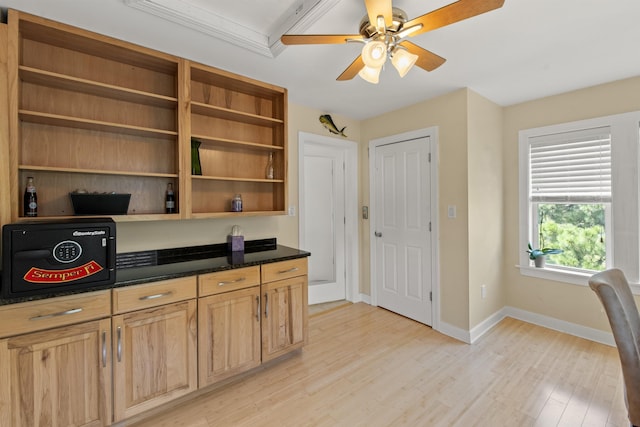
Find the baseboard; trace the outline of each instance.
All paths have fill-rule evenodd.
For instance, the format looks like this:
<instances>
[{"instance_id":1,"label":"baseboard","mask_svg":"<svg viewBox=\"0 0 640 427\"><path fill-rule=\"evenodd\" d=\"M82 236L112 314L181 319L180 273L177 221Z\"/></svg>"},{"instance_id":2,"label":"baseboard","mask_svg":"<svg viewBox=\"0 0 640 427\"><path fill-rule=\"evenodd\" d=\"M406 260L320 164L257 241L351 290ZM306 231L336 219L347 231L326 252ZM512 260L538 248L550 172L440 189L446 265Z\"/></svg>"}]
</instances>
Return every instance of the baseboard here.
<instances>
[{"instance_id":1,"label":"baseboard","mask_svg":"<svg viewBox=\"0 0 640 427\"><path fill-rule=\"evenodd\" d=\"M362 302L371 305L371 297L368 295L361 293L357 294L356 294L351 302L355 303Z\"/></svg>"},{"instance_id":2,"label":"baseboard","mask_svg":"<svg viewBox=\"0 0 640 427\"><path fill-rule=\"evenodd\" d=\"M471 344L475 342L507 316L516 319L543 327L603 344L615 347L615 343L612 333L607 332L550 317L520 309L507 306L487 318L469 331L453 326L444 322L440 322L439 332L466 343Z\"/></svg>"},{"instance_id":3,"label":"baseboard","mask_svg":"<svg viewBox=\"0 0 640 427\"><path fill-rule=\"evenodd\" d=\"M612 333L584 326L516 308L507 306L496 312L468 331L442 321L439 322L439 327L434 329L443 334L468 344L474 343L506 317L511 317L529 323L607 345L615 347L615 342ZM359 294L353 302L363 302L371 305L370 295Z\"/></svg>"},{"instance_id":4,"label":"baseboard","mask_svg":"<svg viewBox=\"0 0 640 427\"><path fill-rule=\"evenodd\" d=\"M474 343L487 332L495 326L507 316L504 312L504 308L490 316L479 324L472 328L470 332L470 343Z\"/></svg>"},{"instance_id":5,"label":"baseboard","mask_svg":"<svg viewBox=\"0 0 640 427\"><path fill-rule=\"evenodd\" d=\"M463 342L468 344L472 344L470 332L447 323L448 322L440 321L437 331L443 334Z\"/></svg>"},{"instance_id":6,"label":"baseboard","mask_svg":"<svg viewBox=\"0 0 640 427\"><path fill-rule=\"evenodd\" d=\"M513 318L561 332L607 345L615 347L615 342L612 333L603 331L569 322L512 307L505 307L500 311L504 311L505 315Z\"/></svg>"}]
</instances>

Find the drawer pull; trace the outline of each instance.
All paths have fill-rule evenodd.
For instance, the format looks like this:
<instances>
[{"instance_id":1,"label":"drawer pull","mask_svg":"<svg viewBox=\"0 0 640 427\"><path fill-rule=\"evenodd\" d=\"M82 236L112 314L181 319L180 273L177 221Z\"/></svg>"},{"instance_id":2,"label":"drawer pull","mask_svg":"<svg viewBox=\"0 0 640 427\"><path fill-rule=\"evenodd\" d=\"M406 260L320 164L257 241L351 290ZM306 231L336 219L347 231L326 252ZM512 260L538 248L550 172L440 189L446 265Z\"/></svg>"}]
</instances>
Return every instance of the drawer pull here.
<instances>
[{"instance_id":1,"label":"drawer pull","mask_svg":"<svg viewBox=\"0 0 640 427\"><path fill-rule=\"evenodd\" d=\"M30 318L29 320L40 320L67 315L78 313L84 310L81 308L75 308L68 310L64 311L45 315L41 315Z\"/></svg>"},{"instance_id":2,"label":"drawer pull","mask_svg":"<svg viewBox=\"0 0 640 427\"><path fill-rule=\"evenodd\" d=\"M268 293L265 293L265 318L268 318L269 305L268 304Z\"/></svg>"},{"instance_id":3,"label":"drawer pull","mask_svg":"<svg viewBox=\"0 0 640 427\"><path fill-rule=\"evenodd\" d=\"M122 352L122 339L121 335L122 333L122 329L119 325L117 328L117 358L118 362L121 362Z\"/></svg>"},{"instance_id":4,"label":"drawer pull","mask_svg":"<svg viewBox=\"0 0 640 427\"><path fill-rule=\"evenodd\" d=\"M235 280L228 281L224 282L218 282L218 286L224 286L233 284L245 281L246 279L246 277L242 277Z\"/></svg>"},{"instance_id":5,"label":"drawer pull","mask_svg":"<svg viewBox=\"0 0 640 427\"><path fill-rule=\"evenodd\" d=\"M173 293L172 291L168 291L168 292L158 294L150 295L139 297L139 300L142 301L151 300L168 296L172 295Z\"/></svg>"},{"instance_id":6,"label":"drawer pull","mask_svg":"<svg viewBox=\"0 0 640 427\"><path fill-rule=\"evenodd\" d=\"M278 271L278 274L284 274L298 271L299 269L298 267L294 267L286 270Z\"/></svg>"},{"instance_id":7,"label":"drawer pull","mask_svg":"<svg viewBox=\"0 0 640 427\"><path fill-rule=\"evenodd\" d=\"M106 331L103 331L102 334L102 354L103 364L102 362L103 367L106 367L107 363L107 358L106 337Z\"/></svg>"}]
</instances>

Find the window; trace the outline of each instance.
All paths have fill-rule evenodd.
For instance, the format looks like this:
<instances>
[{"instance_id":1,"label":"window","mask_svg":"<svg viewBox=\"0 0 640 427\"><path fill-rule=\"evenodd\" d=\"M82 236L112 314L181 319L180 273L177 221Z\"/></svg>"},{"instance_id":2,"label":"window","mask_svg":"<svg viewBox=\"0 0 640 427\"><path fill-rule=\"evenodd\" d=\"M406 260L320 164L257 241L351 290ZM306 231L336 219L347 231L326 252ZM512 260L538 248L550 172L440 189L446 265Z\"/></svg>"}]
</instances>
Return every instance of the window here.
<instances>
[{"instance_id":1,"label":"window","mask_svg":"<svg viewBox=\"0 0 640 427\"><path fill-rule=\"evenodd\" d=\"M613 267L621 268L637 280L640 257L639 220L638 216L639 208L638 160L640 140L640 112L632 113L521 131L520 136L520 244L523 249L519 262L523 274L563 280L575 283L586 283L585 278L598 271ZM547 256L545 269L534 269L525 250L530 242L534 248L559 248L561 253Z\"/></svg>"}]
</instances>

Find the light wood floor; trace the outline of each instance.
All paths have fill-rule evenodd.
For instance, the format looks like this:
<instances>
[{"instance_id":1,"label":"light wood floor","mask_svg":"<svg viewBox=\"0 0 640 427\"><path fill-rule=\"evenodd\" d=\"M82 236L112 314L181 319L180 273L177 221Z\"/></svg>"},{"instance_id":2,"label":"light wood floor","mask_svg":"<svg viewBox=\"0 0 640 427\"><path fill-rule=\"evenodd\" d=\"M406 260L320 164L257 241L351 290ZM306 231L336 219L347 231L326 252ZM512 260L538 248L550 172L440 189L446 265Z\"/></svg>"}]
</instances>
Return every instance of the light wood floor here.
<instances>
[{"instance_id":1,"label":"light wood floor","mask_svg":"<svg viewBox=\"0 0 640 427\"><path fill-rule=\"evenodd\" d=\"M360 303L337 308L310 317L310 343L303 350L172 409L139 423L136 427L188 426L199 427L242 426L466 426L628 426L623 402L621 373L616 349L509 318L505 319L473 345L464 344L435 332L430 328L384 310Z\"/></svg>"}]
</instances>

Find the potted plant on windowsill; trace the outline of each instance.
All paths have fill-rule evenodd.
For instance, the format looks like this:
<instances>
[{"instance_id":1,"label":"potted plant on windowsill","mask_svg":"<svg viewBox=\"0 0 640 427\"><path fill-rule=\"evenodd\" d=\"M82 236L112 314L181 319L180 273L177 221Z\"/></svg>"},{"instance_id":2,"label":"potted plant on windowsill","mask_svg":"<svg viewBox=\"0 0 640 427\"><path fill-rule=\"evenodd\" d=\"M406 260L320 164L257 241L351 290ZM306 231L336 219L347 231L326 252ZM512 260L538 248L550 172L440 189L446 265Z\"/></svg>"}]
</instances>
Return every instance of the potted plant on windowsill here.
<instances>
[{"instance_id":1,"label":"potted plant on windowsill","mask_svg":"<svg viewBox=\"0 0 640 427\"><path fill-rule=\"evenodd\" d=\"M549 248L533 249L531 243L529 243L527 253L529 253L529 259L534 260L535 267L539 268L543 268L545 265L547 255L555 254L559 254L563 252L561 249Z\"/></svg>"}]
</instances>

